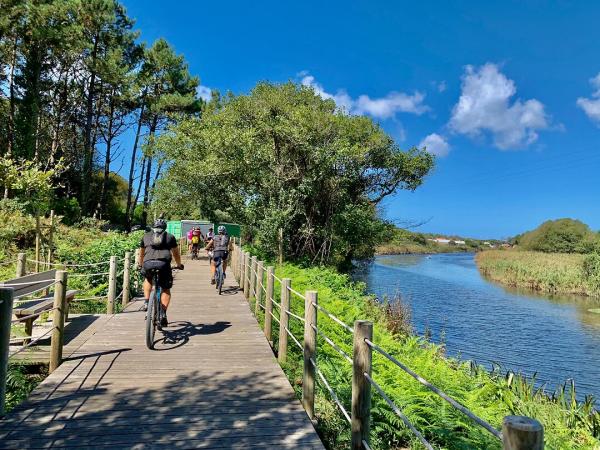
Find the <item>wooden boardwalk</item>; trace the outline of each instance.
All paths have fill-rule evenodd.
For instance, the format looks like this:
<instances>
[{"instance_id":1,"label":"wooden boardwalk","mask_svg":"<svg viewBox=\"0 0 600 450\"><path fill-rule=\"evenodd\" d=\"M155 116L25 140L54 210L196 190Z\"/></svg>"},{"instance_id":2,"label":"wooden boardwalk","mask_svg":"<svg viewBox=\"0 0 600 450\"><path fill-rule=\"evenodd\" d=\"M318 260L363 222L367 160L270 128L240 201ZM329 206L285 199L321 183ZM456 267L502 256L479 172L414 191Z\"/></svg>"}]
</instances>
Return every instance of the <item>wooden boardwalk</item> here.
<instances>
[{"instance_id":1,"label":"wooden boardwalk","mask_svg":"<svg viewBox=\"0 0 600 450\"><path fill-rule=\"evenodd\" d=\"M147 350L144 341L144 316L140 301L134 302L122 313L111 317L86 336L63 364L33 391L29 399L0 422L0 449L58 448L111 448L144 449L148 448L323 449L321 442L283 372L279 366L242 293L238 290L232 275L226 280L227 293L219 297L210 283L207 262L187 261L186 270L177 274L169 316L170 325L166 332L168 340L157 343L155 351ZM157 339L163 336L157 331Z\"/></svg>"}]
</instances>

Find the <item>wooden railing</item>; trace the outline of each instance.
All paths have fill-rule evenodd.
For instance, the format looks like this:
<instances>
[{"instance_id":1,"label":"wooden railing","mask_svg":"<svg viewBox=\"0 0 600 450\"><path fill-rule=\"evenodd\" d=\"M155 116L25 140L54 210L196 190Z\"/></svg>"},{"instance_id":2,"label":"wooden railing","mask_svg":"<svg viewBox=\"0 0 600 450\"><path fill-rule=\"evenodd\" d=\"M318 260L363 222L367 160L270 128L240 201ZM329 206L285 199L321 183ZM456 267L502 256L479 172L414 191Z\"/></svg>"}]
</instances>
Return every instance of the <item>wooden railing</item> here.
<instances>
[{"instance_id":1,"label":"wooden railing","mask_svg":"<svg viewBox=\"0 0 600 450\"><path fill-rule=\"evenodd\" d=\"M130 284L132 267L137 261L137 254L134 262L131 252L126 252L124 257L111 256L109 260L90 264L71 264L51 263L35 260L27 260L24 253L19 254L16 261L16 275L15 279L0 284L0 417L4 414L6 390L6 380L9 361L18 354L34 346L44 339L50 337L50 350L49 373L53 372L63 362L64 327L68 314L70 302L93 300L106 300L106 314L114 314L116 302L120 299L124 308L130 301L131 288ZM30 335L22 338L24 344L17 350L10 352L11 340L11 327L15 324L35 320L43 313L52 315L52 327L36 338ZM68 279L79 277L106 277L108 287L105 295L80 298L75 297L67 301ZM49 308L37 308L33 314L12 319L14 308L23 303L35 304L35 301L49 303ZM27 276L27 262L35 264L36 269L54 267L55 269L37 274L34 281L21 282L20 280L30 280ZM32 294L42 291L46 292L53 290L52 297L36 297L32 298ZM122 284L123 288L117 295L117 278L123 276ZM93 273L81 273L73 272L85 268L92 268ZM20 294L18 289L33 283L33 287ZM54 275L52 278L44 279L44 274ZM122 263L122 271L118 271Z\"/></svg>"},{"instance_id":2,"label":"wooden railing","mask_svg":"<svg viewBox=\"0 0 600 450\"><path fill-rule=\"evenodd\" d=\"M264 263L244 250L236 242L232 256L232 265L234 274L247 299L254 302L255 314L258 318L260 310L264 310L264 332L268 341L273 345L273 320L279 324L279 335L277 353L278 361L283 364L287 358L289 338L299 348L303 356L302 403L310 419L315 420L315 381L319 380L350 425L352 450L370 450L371 397L374 389L418 440L428 449L434 448L416 428L386 392L385 387L375 382L372 376L372 354L375 352L412 377L500 441L504 450L540 450L544 447L543 427L537 420L522 416L505 416L500 431L419 375L383 348L373 342L373 322L358 319L350 326L320 305L318 301L318 292L309 290L303 294L293 289L291 279L277 277L273 266L265 267ZM350 413L344 406L317 364L317 339L326 343L352 366L352 390ZM322 314L353 335L353 348L351 357L341 347L318 327L318 319ZM290 298L293 294L304 301L304 317L294 313L290 307ZM292 334L289 324L290 318L299 321L305 326L302 341ZM274 298L276 281L280 286L279 304Z\"/></svg>"}]
</instances>

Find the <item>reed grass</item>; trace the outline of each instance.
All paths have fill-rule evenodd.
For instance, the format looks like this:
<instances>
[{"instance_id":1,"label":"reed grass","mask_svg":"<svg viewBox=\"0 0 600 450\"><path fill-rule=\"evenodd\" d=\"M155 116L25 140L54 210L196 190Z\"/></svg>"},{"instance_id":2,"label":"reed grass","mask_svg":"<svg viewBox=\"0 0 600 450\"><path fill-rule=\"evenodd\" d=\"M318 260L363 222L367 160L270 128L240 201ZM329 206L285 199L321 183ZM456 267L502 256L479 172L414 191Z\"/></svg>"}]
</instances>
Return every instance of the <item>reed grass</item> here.
<instances>
[{"instance_id":1,"label":"reed grass","mask_svg":"<svg viewBox=\"0 0 600 450\"><path fill-rule=\"evenodd\" d=\"M508 286L528 288L539 292L574 294L589 296L600 296L600 288L584 270L584 262L587 256L580 254L548 253L514 250L488 250L476 254L477 265L480 271L485 277Z\"/></svg>"}]
</instances>

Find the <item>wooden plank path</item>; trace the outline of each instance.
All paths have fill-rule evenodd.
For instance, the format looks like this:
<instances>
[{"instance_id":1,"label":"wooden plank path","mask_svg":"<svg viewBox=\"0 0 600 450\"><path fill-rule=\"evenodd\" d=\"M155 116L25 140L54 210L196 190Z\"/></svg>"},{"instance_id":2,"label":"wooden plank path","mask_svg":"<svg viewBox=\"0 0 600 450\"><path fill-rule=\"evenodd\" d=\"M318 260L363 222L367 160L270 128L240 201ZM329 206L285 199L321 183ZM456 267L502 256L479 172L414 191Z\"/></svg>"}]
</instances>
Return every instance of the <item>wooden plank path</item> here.
<instances>
[{"instance_id":1,"label":"wooden plank path","mask_svg":"<svg viewBox=\"0 0 600 450\"><path fill-rule=\"evenodd\" d=\"M148 448L317 449L324 448L250 310L248 303L238 290L232 275L226 280L226 291L220 297L209 283L208 263L202 261L187 261L185 271L177 273L169 315L170 326L166 330L167 341L158 342L155 351L147 350L144 340L144 316L140 301L133 302L123 313L113 316L90 334L62 365L34 390L29 399L0 422L0 449L64 448L111 448L144 449ZM163 336L157 331L157 339Z\"/></svg>"}]
</instances>

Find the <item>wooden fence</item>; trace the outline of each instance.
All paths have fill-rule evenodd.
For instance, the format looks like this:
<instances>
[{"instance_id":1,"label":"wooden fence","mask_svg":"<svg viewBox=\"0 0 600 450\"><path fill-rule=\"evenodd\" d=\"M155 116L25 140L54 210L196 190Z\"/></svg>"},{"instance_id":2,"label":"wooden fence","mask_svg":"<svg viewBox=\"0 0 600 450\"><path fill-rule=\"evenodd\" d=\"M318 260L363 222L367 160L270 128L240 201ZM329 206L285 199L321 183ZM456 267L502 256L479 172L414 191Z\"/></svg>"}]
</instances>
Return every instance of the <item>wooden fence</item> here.
<instances>
[{"instance_id":1,"label":"wooden fence","mask_svg":"<svg viewBox=\"0 0 600 450\"><path fill-rule=\"evenodd\" d=\"M351 450L369 450L371 417L371 396L377 392L419 441L428 449L434 448L414 426L381 386L372 379L372 356L374 351L402 370L481 427L502 443L502 448L506 450L540 450L544 447L543 427L537 420L522 416L506 416L500 431L419 375L383 348L373 342L373 322L357 319L351 327L321 306L318 301L318 292L309 290L303 294L293 289L291 279L277 277L273 266L266 266L235 243L231 263L234 274L247 299L253 304L257 319L260 311L264 309L264 333L269 342L273 343L273 320L279 325L277 356L280 363L286 362L289 340L299 348L303 355L302 403L311 420L315 420L315 382L320 381L349 424L351 431ZM346 409L317 365L317 339L329 344L345 361L352 365L351 398L350 412ZM353 336L353 349L351 357L319 328L318 323L321 316L327 317ZM304 315L294 314L290 307L290 298L293 294L304 301ZM300 339L292 334L289 324L290 318L299 321L304 325L304 336ZM280 288L279 303L274 299L276 281Z\"/></svg>"},{"instance_id":2,"label":"wooden fence","mask_svg":"<svg viewBox=\"0 0 600 450\"><path fill-rule=\"evenodd\" d=\"M131 300L131 272L133 265L137 263L138 252L134 260L131 252L126 252L123 257L112 256L109 260L90 264L57 264L36 260L28 260L23 252L19 254L16 261L16 269L15 278L0 284L0 416L4 415L8 362L18 354L37 345L39 341L50 338L50 352L49 371L53 372L62 362L65 322L67 318L70 302L90 300L106 301L106 314L114 314L116 302L120 299L124 308ZM107 280L108 287L106 294L89 297L68 299L67 295L69 278L93 277ZM50 314L52 318L52 326L41 335L36 337L30 335L15 339L24 342L22 346L11 353L11 327L16 324L35 320L43 314ZM54 269L37 273L35 277L27 276L27 262L35 264L35 271L41 268ZM31 308L31 314L12 318L19 305L26 305ZM117 295L117 279L122 276L122 291ZM37 297L33 295L41 292L42 297ZM79 272L82 270L91 270L91 272ZM136 277L136 284L140 281ZM31 331L31 327L25 327Z\"/></svg>"}]
</instances>

